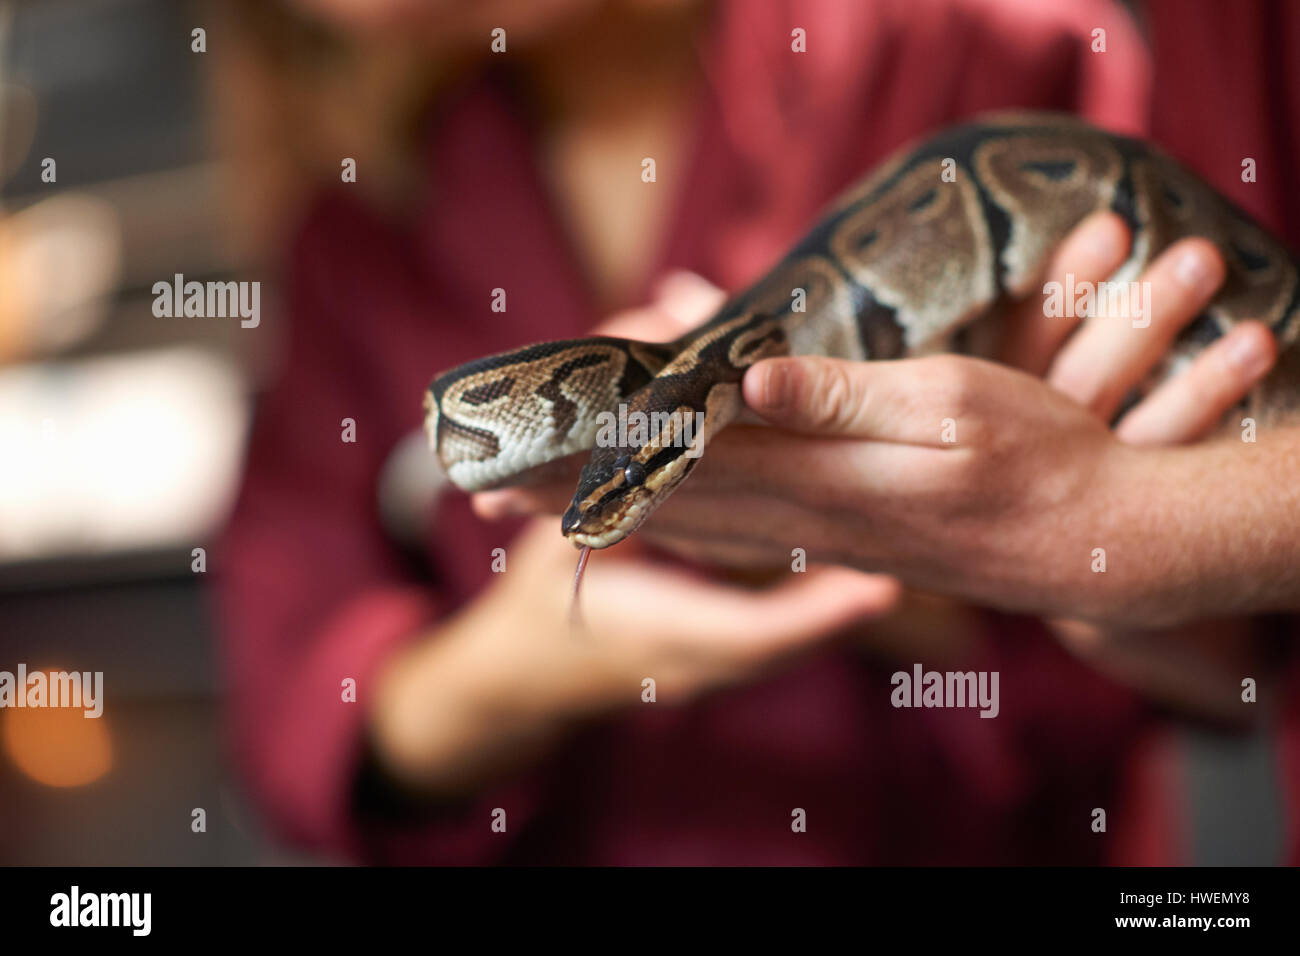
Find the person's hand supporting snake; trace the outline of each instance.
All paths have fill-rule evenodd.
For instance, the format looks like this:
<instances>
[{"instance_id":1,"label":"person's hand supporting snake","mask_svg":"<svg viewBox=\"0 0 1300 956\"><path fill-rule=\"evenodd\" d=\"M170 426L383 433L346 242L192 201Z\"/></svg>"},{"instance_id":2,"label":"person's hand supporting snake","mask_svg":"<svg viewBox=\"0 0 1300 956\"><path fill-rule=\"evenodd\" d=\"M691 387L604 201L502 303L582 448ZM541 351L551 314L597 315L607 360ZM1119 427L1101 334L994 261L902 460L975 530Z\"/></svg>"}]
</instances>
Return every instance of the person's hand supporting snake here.
<instances>
[{"instance_id":1,"label":"person's hand supporting snake","mask_svg":"<svg viewBox=\"0 0 1300 956\"><path fill-rule=\"evenodd\" d=\"M1242 443L1237 427L1222 441L1158 450L1133 446L1176 446L1203 438L1271 368L1276 354L1271 334L1260 323L1244 322L1205 351L1185 373L1166 382L1108 429L1125 395L1158 362L1171 339L1198 314L1223 280L1223 263L1211 243L1189 238L1171 247L1146 270L1154 305L1150 327L1135 329L1125 318L1045 318L1041 297L1027 299L1008 324L1001 356L1017 369L953 355L869 363L810 357L772 359L753 366L742 383L746 404L776 428L732 426L714 439L700 467L641 533L674 550L731 564L789 562L792 548L803 548L810 558L899 576L905 583L1000 607L1126 627L1169 625L1206 616L1287 607L1296 600L1300 577L1277 523L1296 520L1297 510L1278 507L1275 499L1297 497L1286 477L1300 445L1295 429L1273 430L1264 443ZM1111 273L1127 252L1126 227L1111 213L1084 222L1058 252L1047 278L1095 282ZM563 480L546 486L480 494L476 500L481 514L562 510L573 485ZM1109 568L1081 589L1076 569L1091 564L1095 548L1105 548ZM696 283L687 320L706 316L718 295ZM682 314L681 297L660 315ZM665 321L661 338L682 331Z\"/></svg>"},{"instance_id":2,"label":"person's hand supporting snake","mask_svg":"<svg viewBox=\"0 0 1300 956\"><path fill-rule=\"evenodd\" d=\"M1278 509L1255 511L1254 494L1292 494L1278 476L1300 435L1273 435L1265 447L1225 441L1163 451L1134 445L1175 445L1201 438L1273 365L1275 350L1267 328L1243 323L1123 417L1113 433L1105 425L1130 385L1140 380L1176 332L1195 317L1222 280L1222 263L1211 244L1188 239L1170 248L1146 273L1157 309L1144 339L1123 320L1046 320L1040 299L1030 298L1010 324L1002 356L1025 371L952 355L871 364L799 357L758 363L744 379L745 402L775 427L734 426L716 437L696 474L641 532L645 539L708 561L787 566L794 547L819 560L892 575L908 585L1055 618L1100 621L1110 629L1160 624L1284 603L1297 586L1278 573L1279 550L1259 547L1259 536L1223 534L1234 521L1278 523ZM389 663L372 718L372 739L383 764L400 785L437 792L464 791L537 753L571 721L632 702L644 674L655 673L661 699L677 699L748 677L894 606L900 591L892 578L823 566L761 592L742 590L644 560L642 543L631 539L592 562L582 610L597 640L576 640L567 614L574 553L547 518L524 532L510 551L511 574ZM708 316L721 294L696 276L667 280L658 303L614 319L603 331L649 339L669 339ZM1106 213L1081 224L1055 255L1049 276L1099 281L1124 258L1128 237L1119 219ZM543 486L479 494L475 508L485 517L564 510L573 486L570 476ZM1091 561L1093 547L1106 548L1110 567L1089 593L1062 584L1065 564ZM1073 620L1056 625L1062 637L1096 644L1101 631ZM671 628L646 610L649 602L675 609ZM941 441L944 418L955 420L957 443Z\"/></svg>"}]
</instances>

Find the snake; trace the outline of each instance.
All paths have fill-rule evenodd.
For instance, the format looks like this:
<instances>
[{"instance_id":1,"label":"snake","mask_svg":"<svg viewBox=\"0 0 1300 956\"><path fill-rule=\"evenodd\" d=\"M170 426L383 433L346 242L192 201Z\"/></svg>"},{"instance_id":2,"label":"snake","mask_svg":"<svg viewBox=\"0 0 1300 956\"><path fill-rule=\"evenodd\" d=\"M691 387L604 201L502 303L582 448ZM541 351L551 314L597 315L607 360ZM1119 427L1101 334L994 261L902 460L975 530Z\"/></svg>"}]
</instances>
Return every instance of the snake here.
<instances>
[{"instance_id":1,"label":"snake","mask_svg":"<svg viewBox=\"0 0 1300 956\"><path fill-rule=\"evenodd\" d=\"M1183 329L1137 391L1145 395L1242 320L1267 324L1278 343L1279 362L1242 403L1264 425L1300 408L1300 360L1292 346L1300 332L1300 265L1283 243L1195 174L1145 140L1108 132L1070 115L1046 113L987 114L905 146L830 204L802 239L754 284L729 296L707 322L669 343L603 336L545 342L474 360L435 376L424 397L426 435L452 484L470 492L527 482L553 461L589 451L570 505L561 518L561 533L586 554L624 540L658 509L693 470L711 438L743 414L740 380L754 363L775 356L817 355L864 361L890 360L939 352L980 355L978 330L1039 289L1049 256L1071 229L1095 211L1114 210L1132 231L1129 255L1107 283L1133 283L1158 253L1180 238L1201 235L1215 244L1226 263L1226 279L1208 306Z\"/></svg>"}]
</instances>

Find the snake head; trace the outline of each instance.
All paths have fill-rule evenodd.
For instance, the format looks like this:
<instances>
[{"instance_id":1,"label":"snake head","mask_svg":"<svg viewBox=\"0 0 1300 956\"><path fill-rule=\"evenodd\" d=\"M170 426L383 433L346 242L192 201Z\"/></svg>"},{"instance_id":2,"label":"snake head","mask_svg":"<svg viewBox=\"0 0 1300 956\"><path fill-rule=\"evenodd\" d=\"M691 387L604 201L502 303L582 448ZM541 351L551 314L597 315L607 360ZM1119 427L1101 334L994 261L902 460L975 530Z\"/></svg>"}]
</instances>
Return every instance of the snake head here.
<instances>
[{"instance_id":1,"label":"snake head","mask_svg":"<svg viewBox=\"0 0 1300 956\"><path fill-rule=\"evenodd\" d=\"M698 459L685 454L684 447L661 449L654 447L629 450L623 447L597 447L581 472L577 490L561 521L561 532L577 545L599 549L618 543L638 528L659 506L685 477Z\"/></svg>"},{"instance_id":2,"label":"snake head","mask_svg":"<svg viewBox=\"0 0 1300 956\"><path fill-rule=\"evenodd\" d=\"M652 381L629 397L601 426L588 464L582 469L576 493L562 519L561 532L580 547L606 548L631 534L667 499L698 462L711 435L734 419L742 406L739 383L746 369L759 359L787 351L786 334L778 319L768 314L747 312L705 327Z\"/></svg>"}]
</instances>

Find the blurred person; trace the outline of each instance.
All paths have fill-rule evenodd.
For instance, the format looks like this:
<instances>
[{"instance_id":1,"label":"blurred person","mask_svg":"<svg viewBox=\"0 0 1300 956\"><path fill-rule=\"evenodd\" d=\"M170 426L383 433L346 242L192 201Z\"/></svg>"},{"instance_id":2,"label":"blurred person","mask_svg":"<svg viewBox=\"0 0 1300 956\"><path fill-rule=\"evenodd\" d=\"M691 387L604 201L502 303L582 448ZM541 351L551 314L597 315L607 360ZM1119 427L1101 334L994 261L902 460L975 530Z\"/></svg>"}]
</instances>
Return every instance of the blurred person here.
<instances>
[{"instance_id":1,"label":"blurred person","mask_svg":"<svg viewBox=\"0 0 1300 956\"><path fill-rule=\"evenodd\" d=\"M1070 110L1118 131L1143 134L1171 93L1124 11L1105 1L1056 9L1011 2L744 5L680 2L418 5L321 0L300 5L310 27L279 11L256 13L240 76L223 76L233 152L265 163L242 193L251 221L296 223L284 234L290 327L281 375L260 409L243 493L224 548L222 601L235 750L257 796L283 831L297 841L370 861L665 863L1071 863L1113 860L1116 847L1088 830L1091 809L1126 804L1124 762L1152 707L1072 658L1037 621L940 605L936 617L889 624L899 591L893 580L829 568L762 591L742 590L696 568L667 564L633 540L593 561L583 599L591 636L575 638L566 612L574 553L549 520L533 527L481 521L463 495L443 494L414 560L383 528L375 492L389 454L419 422L419 395L433 372L528 341L586 334L605 314L658 300L616 321L649 337L702 317L710 290L694 279L655 280L683 268L738 289L778 256L833 195L907 139L981 111L1013 107ZM945 660L999 673L1007 693L996 721L950 710L897 711L888 704L896 661ZM1229 405L1254 383L1225 369L1216 391ZM309 112L296 96L313 81L336 107ZM1055 349L1011 344L1022 365L1049 364ZM1054 268L1078 267L1087 236L1074 236ZM1189 441L1200 429L1155 429L1136 440ZM1108 54L1090 55L1087 39L1099 24L1109 32ZM1087 224L1093 238L1108 231L1113 255L1126 241L1105 221ZM810 53L790 55L791 27L808 29ZM844 638L868 621L872 656ZM1207 299L1221 265L1202 247ZM339 183L339 162L356 158L357 183ZM642 157L656 158L657 183L639 181ZM1173 137L1167 145L1185 159L1201 144ZM493 289L507 289L507 311L488 311ZM491 53L490 32L505 27L507 52ZM493 549L505 548L506 573L492 575ZM657 680L657 701L642 701L643 678ZM355 421L356 442L340 441L342 419ZM1153 856L1177 859L1169 833ZM807 832L792 832L792 813L807 812Z\"/></svg>"}]
</instances>

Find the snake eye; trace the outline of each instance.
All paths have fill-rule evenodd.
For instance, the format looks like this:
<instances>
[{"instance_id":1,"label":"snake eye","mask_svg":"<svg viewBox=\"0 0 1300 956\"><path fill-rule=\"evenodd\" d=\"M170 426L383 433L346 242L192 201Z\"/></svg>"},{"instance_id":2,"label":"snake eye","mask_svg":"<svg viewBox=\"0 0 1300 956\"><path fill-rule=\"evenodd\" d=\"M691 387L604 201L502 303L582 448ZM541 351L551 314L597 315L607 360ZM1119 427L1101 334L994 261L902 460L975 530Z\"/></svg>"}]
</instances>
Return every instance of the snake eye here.
<instances>
[{"instance_id":1,"label":"snake eye","mask_svg":"<svg viewBox=\"0 0 1300 956\"><path fill-rule=\"evenodd\" d=\"M623 471L625 482L628 486L636 486L641 484L646 480L647 474L645 466L637 461L629 461Z\"/></svg>"}]
</instances>

